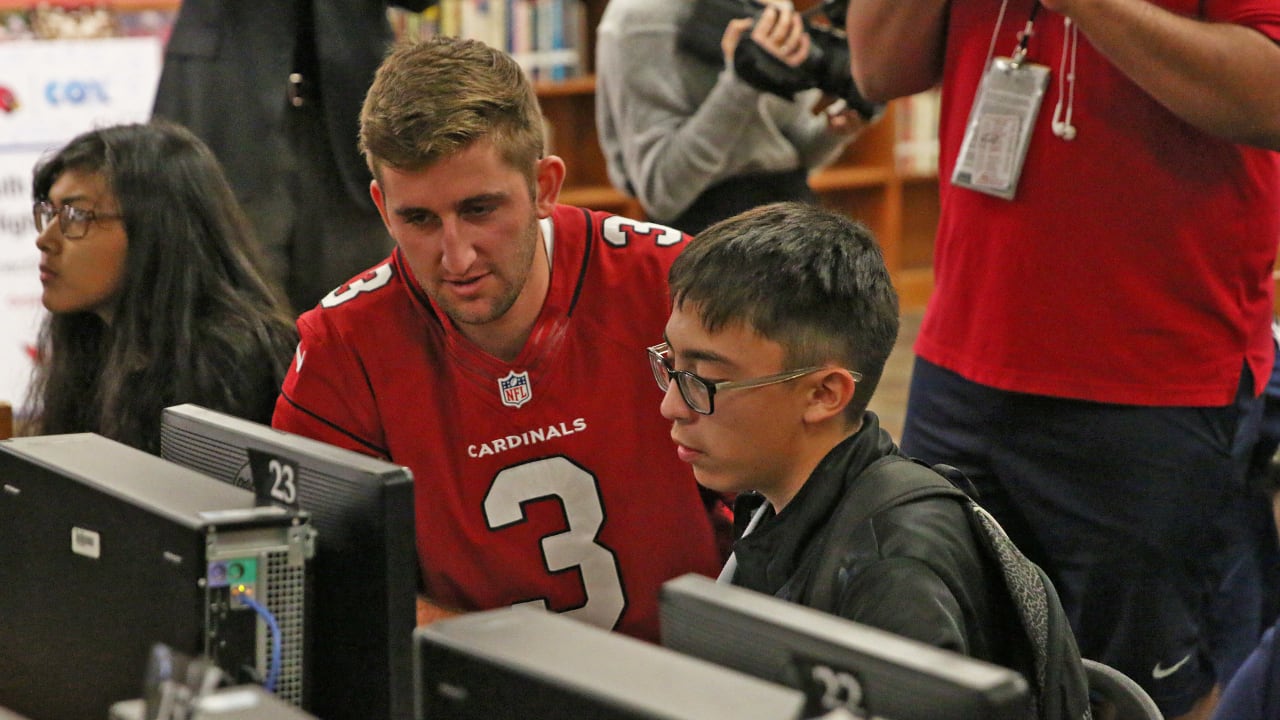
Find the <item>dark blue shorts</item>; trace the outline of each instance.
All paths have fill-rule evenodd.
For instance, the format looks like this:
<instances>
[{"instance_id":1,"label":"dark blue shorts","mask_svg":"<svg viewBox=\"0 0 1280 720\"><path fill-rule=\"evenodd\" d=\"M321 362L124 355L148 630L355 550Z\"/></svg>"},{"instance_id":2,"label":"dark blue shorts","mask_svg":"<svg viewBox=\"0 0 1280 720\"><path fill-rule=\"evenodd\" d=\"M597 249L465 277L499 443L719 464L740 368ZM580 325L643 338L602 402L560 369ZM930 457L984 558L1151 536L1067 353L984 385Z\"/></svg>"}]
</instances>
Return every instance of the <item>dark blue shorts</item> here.
<instances>
[{"instance_id":1,"label":"dark blue shorts","mask_svg":"<svg viewBox=\"0 0 1280 720\"><path fill-rule=\"evenodd\" d=\"M919 358L914 366L902 443L905 453L931 463L944 462L965 471L978 489L981 503L997 518L1021 549L1050 573L1071 620L1082 654L1116 667L1146 688L1166 715L1182 715L1219 680L1220 657L1244 658L1257 642L1262 627L1256 598L1216 599L1229 574L1234 587L1248 586L1249 564L1238 561L1254 551L1243 529L1245 508L1263 501L1246 495L1243 481L1247 458L1257 439L1262 402L1252 396L1251 378L1246 370L1236 404L1220 408L1144 407L1104 404L1007 392L976 384ZM1212 617L1238 619L1224 633Z\"/></svg>"}]
</instances>

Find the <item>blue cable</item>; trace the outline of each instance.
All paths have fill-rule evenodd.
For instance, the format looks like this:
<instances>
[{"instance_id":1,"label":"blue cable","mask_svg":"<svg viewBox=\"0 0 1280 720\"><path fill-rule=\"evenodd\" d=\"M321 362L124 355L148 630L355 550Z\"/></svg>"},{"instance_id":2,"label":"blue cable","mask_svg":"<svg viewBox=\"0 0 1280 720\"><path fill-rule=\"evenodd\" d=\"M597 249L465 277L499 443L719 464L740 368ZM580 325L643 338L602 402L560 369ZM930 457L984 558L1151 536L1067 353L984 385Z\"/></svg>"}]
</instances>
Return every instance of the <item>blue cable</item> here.
<instances>
[{"instance_id":1,"label":"blue cable","mask_svg":"<svg viewBox=\"0 0 1280 720\"><path fill-rule=\"evenodd\" d=\"M266 691L274 693L275 687L282 663L281 632L274 616L268 609L253 599L248 592L242 592L237 595L238 599L255 611L267 624L271 634L272 646L270 665L266 679L263 686Z\"/></svg>"}]
</instances>

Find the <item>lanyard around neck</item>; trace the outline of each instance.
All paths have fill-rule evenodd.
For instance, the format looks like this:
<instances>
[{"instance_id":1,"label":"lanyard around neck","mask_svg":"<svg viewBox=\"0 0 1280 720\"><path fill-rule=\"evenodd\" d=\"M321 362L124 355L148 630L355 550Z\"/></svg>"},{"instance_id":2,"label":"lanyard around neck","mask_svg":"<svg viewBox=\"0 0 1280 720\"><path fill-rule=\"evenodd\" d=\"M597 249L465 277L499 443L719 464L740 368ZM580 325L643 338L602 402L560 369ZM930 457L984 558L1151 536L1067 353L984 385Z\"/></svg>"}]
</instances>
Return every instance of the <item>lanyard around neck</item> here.
<instances>
[{"instance_id":1,"label":"lanyard around neck","mask_svg":"<svg viewBox=\"0 0 1280 720\"><path fill-rule=\"evenodd\" d=\"M1010 58L1014 67L1021 63L1027 52L1028 45L1033 32L1034 23L1041 6L1040 0L1035 0L1024 28L1018 35L1018 43ZM989 46L986 65L989 66L994 53L998 35L1006 13L1009 0L1002 1Z\"/></svg>"},{"instance_id":2,"label":"lanyard around neck","mask_svg":"<svg viewBox=\"0 0 1280 720\"><path fill-rule=\"evenodd\" d=\"M1033 5L1029 14L1029 17L1023 29L1018 36L1018 45L1011 57L1012 63L1015 67L1022 62L1026 55L1030 39L1032 37L1034 24L1036 17L1041 7L1040 1L1036 0Z\"/></svg>"}]
</instances>

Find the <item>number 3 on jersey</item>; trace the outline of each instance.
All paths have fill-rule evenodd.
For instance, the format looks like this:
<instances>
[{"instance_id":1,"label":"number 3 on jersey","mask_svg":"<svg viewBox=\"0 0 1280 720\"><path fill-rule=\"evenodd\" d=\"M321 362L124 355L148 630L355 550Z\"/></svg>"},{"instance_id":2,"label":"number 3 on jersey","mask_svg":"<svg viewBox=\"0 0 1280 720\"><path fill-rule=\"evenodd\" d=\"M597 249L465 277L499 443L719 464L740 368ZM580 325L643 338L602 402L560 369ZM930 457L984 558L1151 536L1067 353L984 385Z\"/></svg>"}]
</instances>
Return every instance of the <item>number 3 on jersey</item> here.
<instances>
[{"instance_id":1,"label":"number 3 on jersey","mask_svg":"<svg viewBox=\"0 0 1280 720\"><path fill-rule=\"evenodd\" d=\"M321 306L325 308L335 307L352 299L361 293L375 290L384 286L392 279L393 271L390 262L386 262L355 279L333 290L321 300Z\"/></svg>"},{"instance_id":2,"label":"number 3 on jersey","mask_svg":"<svg viewBox=\"0 0 1280 720\"><path fill-rule=\"evenodd\" d=\"M610 216L602 222L602 235L606 242L617 247L625 247L631 240L641 238L651 238L659 247L666 247L678 244L684 239L684 234L679 230L655 223L638 221L620 216Z\"/></svg>"},{"instance_id":3,"label":"number 3 on jersey","mask_svg":"<svg viewBox=\"0 0 1280 720\"><path fill-rule=\"evenodd\" d=\"M485 516L490 528L495 530L524 520L523 503L541 499L557 498L562 507L568 529L564 532L543 537L541 544L544 560L551 573L576 568L581 574L586 600L582 606L562 613L607 629L614 628L626 605L616 559L612 550L598 543L596 539L604 519L604 512L595 477L563 456L532 461L503 470L496 475L484 502ZM546 600L534 600L530 604L546 609Z\"/></svg>"}]
</instances>

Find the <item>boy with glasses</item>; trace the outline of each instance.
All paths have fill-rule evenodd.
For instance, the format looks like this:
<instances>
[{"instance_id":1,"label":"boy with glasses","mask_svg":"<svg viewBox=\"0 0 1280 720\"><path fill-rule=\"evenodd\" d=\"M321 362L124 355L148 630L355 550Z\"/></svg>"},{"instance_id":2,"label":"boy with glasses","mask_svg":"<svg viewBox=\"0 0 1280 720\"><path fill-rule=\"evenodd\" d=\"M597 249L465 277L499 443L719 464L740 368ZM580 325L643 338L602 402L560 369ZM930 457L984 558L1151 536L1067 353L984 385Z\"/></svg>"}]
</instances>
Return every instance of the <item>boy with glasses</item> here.
<instances>
[{"instance_id":1,"label":"boy with glasses","mask_svg":"<svg viewBox=\"0 0 1280 720\"><path fill-rule=\"evenodd\" d=\"M899 451L867 407L898 333L898 301L876 242L864 226L831 212L800 203L780 203L755 209L715 224L696 237L672 265L669 277L673 306L662 343L647 351L655 379L664 393L660 413L669 420L678 458L690 464L701 485L722 493L740 493L735 513L739 526L749 519L753 527L738 539L722 580L798 603L814 606L814 593L828 578L816 576L825 551L839 545L853 550L840 563L832 611L846 618L988 661L1015 666L1011 638L1020 637L1015 612L994 567L986 560L970 527L965 506L951 498L935 497L894 506L848 528L836 525L837 508L858 483L883 480L864 471L877 460Z\"/></svg>"}]
</instances>

